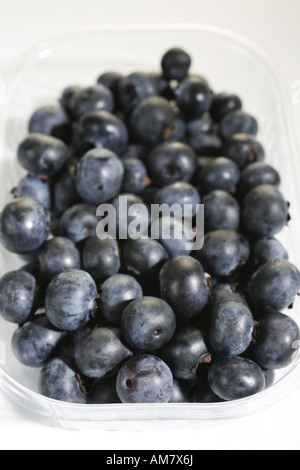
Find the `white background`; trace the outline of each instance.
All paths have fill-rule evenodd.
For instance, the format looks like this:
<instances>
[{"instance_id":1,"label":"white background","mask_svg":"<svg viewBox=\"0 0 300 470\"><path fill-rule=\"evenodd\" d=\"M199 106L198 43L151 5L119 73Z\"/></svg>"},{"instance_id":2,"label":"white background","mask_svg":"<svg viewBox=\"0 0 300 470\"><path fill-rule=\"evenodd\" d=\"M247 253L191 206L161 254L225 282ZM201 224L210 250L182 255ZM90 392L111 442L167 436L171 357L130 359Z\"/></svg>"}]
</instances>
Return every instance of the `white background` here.
<instances>
[{"instance_id":1,"label":"white background","mask_svg":"<svg viewBox=\"0 0 300 470\"><path fill-rule=\"evenodd\" d=\"M292 84L300 78L299 46L300 42L300 0L163 0L26 0L0 0L0 74L26 49L46 36L55 33L105 24L146 23L184 23L195 22L219 26L243 35L264 49L282 71L288 91L292 97ZM292 394L267 410L248 418L214 424L196 429L186 422L178 426L165 424L163 428L157 426L151 429L146 424L143 431L132 431L116 432L102 429L81 431L64 430L20 408L0 393L0 450L20 449L105 450L124 449L135 450L148 449L159 450L170 449L174 450L211 449L286 449L300 449L300 384L298 389ZM300 105L292 104L291 98L291 107L298 129L300 128Z\"/></svg>"}]
</instances>

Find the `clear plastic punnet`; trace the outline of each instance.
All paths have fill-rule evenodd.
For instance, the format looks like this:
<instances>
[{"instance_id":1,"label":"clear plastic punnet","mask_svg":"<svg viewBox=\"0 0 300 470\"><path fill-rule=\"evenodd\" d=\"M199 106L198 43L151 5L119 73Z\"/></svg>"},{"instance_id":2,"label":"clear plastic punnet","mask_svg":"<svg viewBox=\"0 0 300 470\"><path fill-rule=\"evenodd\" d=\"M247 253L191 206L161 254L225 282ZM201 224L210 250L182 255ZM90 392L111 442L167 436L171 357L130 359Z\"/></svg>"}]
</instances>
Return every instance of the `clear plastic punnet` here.
<instances>
[{"instance_id":1,"label":"clear plastic punnet","mask_svg":"<svg viewBox=\"0 0 300 470\"><path fill-rule=\"evenodd\" d=\"M242 97L244 110L257 118L260 128L258 138L266 148L266 160L278 170L282 179L281 190L290 204L291 222L277 237L285 246L293 263L300 267L299 235L300 231L300 189L297 179L300 173L300 161L291 109L292 103L282 78L267 56L254 45L230 32L213 27L194 24L172 25L109 26L101 28L74 32L49 38L28 51L2 76L4 93L0 111L1 124L0 147L0 194L1 208L11 200L11 190L25 173L17 163L16 152L20 141L26 136L29 116L41 105L55 104L63 89L69 85L88 85L95 83L100 74L108 70L114 70L126 74L137 70L156 71L160 69L160 58L170 48L176 46L186 49L193 58L192 72L205 76L215 91L226 91L235 93ZM38 393L38 377L40 370L26 367L18 362L11 351L11 338L16 327L0 318L0 389L25 408L45 417L53 419L65 427L79 428L106 424L110 429L117 426L122 428L125 424L149 421L197 421L204 424L210 421L232 419L258 412L280 400L294 389L300 381L299 353L296 348L293 365L276 375L276 383L270 388L252 397L236 401L211 404L157 404L78 405L59 402L42 396ZM0 247L0 276L24 264L18 257ZM300 324L300 300L296 300L294 309L287 312Z\"/></svg>"}]
</instances>

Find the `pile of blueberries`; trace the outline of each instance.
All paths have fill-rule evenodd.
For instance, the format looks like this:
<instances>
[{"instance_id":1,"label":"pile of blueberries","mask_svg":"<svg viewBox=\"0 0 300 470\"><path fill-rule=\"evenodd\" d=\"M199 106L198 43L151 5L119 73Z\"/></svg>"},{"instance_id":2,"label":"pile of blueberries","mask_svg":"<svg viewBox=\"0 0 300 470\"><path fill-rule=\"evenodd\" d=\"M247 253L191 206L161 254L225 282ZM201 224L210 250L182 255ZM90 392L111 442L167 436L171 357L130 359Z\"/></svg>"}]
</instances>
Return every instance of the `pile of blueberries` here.
<instances>
[{"instance_id":1,"label":"pile of blueberries","mask_svg":"<svg viewBox=\"0 0 300 470\"><path fill-rule=\"evenodd\" d=\"M205 78L190 72L192 61L190 55L180 48L172 48L163 55L160 72L135 72L125 76L113 71L101 75L96 84L88 87L70 86L63 91L58 105L40 107L30 118L28 135L18 146L18 161L28 173L12 192L12 200L2 211L0 220L1 240L4 247L22 258L24 267L3 276L0 282L0 314L6 320L18 325L11 342L14 354L24 366L40 368L39 390L41 394L56 400L81 404L190 402L205 403L236 400L259 393L274 382L276 370L290 366L299 347L300 331L292 316L287 314L300 290L300 274L276 236L289 222L289 205L280 191L280 175L265 159L265 150L257 139L258 121L245 112L240 97L228 92L214 93ZM118 208L123 195L127 195L128 209L135 204L205 204L205 241L202 250L186 251L186 240L102 238L97 236L99 217L96 207L107 202Z\"/></svg>"}]
</instances>

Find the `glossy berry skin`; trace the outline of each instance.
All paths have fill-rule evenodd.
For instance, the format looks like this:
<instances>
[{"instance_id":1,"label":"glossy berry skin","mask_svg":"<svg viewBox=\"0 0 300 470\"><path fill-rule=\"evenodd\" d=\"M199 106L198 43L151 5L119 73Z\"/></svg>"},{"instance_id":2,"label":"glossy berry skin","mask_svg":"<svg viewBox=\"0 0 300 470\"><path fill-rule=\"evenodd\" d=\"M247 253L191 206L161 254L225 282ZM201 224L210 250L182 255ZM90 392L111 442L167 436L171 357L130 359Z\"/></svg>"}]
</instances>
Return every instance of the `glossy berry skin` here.
<instances>
[{"instance_id":1,"label":"glossy berry skin","mask_svg":"<svg viewBox=\"0 0 300 470\"><path fill-rule=\"evenodd\" d=\"M225 283L220 283L212 287L210 295L210 302L214 307L220 303L231 301L229 302L235 302L241 303L248 307L248 305L244 293L239 290L239 286L235 284Z\"/></svg>"},{"instance_id":2,"label":"glossy berry skin","mask_svg":"<svg viewBox=\"0 0 300 470\"><path fill-rule=\"evenodd\" d=\"M76 188L79 194L86 203L98 205L105 203L119 194L124 174L124 167L117 155L109 150L103 149L94 149L85 154L78 167L76 181Z\"/></svg>"},{"instance_id":3,"label":"glossy berry skin","mask_svg":"<svg viewBox=\"0 0 300 470\"><path fill-rule=\"evenodd\" d=\"M124 77L123 76L123 75L118 72L114 71L108 71L103 73L98 77L97 83L101 84L108 88L113 94L116 99L119 84Z\"/></svg>"},{"instance_id":4,"label":"glossy berry skin","mask_svg":"<svg viewBox=\"0 0 300 470\"><path fill-rule=\"evenodd\" d=\"M82 253L82 261L84 270L88 272L96 281L102 281L118 273L120 269L120 260L118 244L116 240L108 238L103 240L100 239L96 236L88 238L84 245Z\"/></svg>"},{"instance_id":5,"label":"glossy berry skin","mask_svg":"<svg viewBox=\"0 0 300 470\"><path fill-rule=\"evenodd\" d=\"M175 47L167 51L163 56L161 63L164 75L167 80L173 80L182 81L187 77L189 70L191 66L192 60L189 54L181 48Z\"/></svg>"},{"instance_id":6,"label":"glossy berry skin","mask_svg":"<svg viewBox=\"0 0 300 470\"><path fill-rule=\"evenodd\" d=\"M242 101L237 95L228 93L221 93L214 96L213 99L211 108L210 112L215 122L218 122L228 114L235 111L242 109Z\"/></svg>"},{"instance_id":7,"label":"glossy berry skin","mask_svg":"<svg viewBox=\"0 0 300 470\"><path fill-rule=\"evenodd\" d=\"M231 301L219 302L214 308L212 314L212 319L209 334L209 341L213 350L217 356L236 356L240 355L246 351L250 345L254 328L254 320L251 311L242 303Z\"/></svg>"},{"instance_id":8,"label":"glossy berry skin","mask_svg":"<svg viewBox=\"0 0 300 470\"><path fill-rule=\"evenodd\" d=\"M98 294L96 285L94 281L88 273L80 270L71 270L57 275L51 282L47 290L45 302L47 316L50 322L59 329L66 331L74 331L83 326L87 323L91 315L95 309L95 300Z\"/></svg>"},{"instance_id":9,"label":"glossy berry skin","mask_svg":"<svg viewBox=\"0 0 300 470\"><path fill-rule=\"evenodd\" d=\"M78 124L78 128L77 128L79 143L76 148L80 155L93 148L107 149L121 156L126 150L129 139L127 128L123 122L115 115L107 111L103 110L101 111L92 111L83 115Z\"/></svg>"},{"instance_id":10,"label":"glossy berry skin","mask_svg":"<svg viewBox=\"0 0 300 470\"><path fill-rule=\"evenodd\" d=\"M123 161L124 169L124 176L121 189L122 193L140 194L144 190L146 186L147 180L147 170L145 166L142 161L138 159L130 158Z\"/></svg>"},{"instance_id":11,"label":"glossy berry skin","mask_svg":"<svg viewBox=\"0 0 300 470\"><path fill-rule=\"evenodd\" d=\"M237 231L240 223L240 207L236 199L226 191L220 190L216 190L206 194L203 199L203 203L205 208L204 215L204 228L206 233L218 230L230 230Z\"/></svg>"},{"instance_id":12,"label":"glossy berry skin","mask_svg":"<svg viewBox=\"0 0 300 470\"><path fill-rule=\"evenodd\" d=\"M39 392L43 395L49 398L60 401L65 402L83 404L87 404L87 395L80 385L80 378L77 368L69 358L58 357L49 361L43 368L40 374L39 381Z\"/></svg>"},{"instance_id":13,"label":"glossy berry skin","mask_svg":"<svg viewBox=\"0 0 300 470\"><path fill-rule=\"evenodd\" d=\"M77 85L70 85L63 89L62 93L59 100L60 105L67 115L69 117L70 121L74 121L74 118L72 114L72 101L74 97L78 92L82 90L82 87L81 87Z\"/></svg>"},{"instance_id":14,"label":"glossy berry skin","mask_svg":"<svg viewBox=\"0 0 300 470\"><path fill-rule=\"evenodd\" d=\"M27 254L38 250L47 239L50 233L50 215L47 209L36 200L29 198L17 198L3 209L0 220L0 230L2 243L7 250L19 254Z\"/></svg>"},{"instance_id":15,"label":"glossy berry skin","mask_svg":"<svg viewBox=\"0 0 300 470\"><path fill-rule=\"evenodd\" d=\"M196 119L188 122L186 122L186 132L187 136L194 136L200 134L209 134L213 129L213 120L210 114L211 113L206 113L201 117Z\"/></svg>"},{"instance_id":16,"label":"glossy berry skin","mask_svg":"<svg viewBox=\"0 0 300 470\"><path fill-rule=\"evenodd\" d=\"M171 185L168 185L158 191L155 198L155 203L161 205L166 204L171 207L174 204L179 204L182 209L182 213L184 214L185 205L189 205L192 206L192 211L191 213L193 217L197 214L198 210L197 206L201 204L201 199L199 194L196 188L190 184L185 182L178 182Z\"/></svg>"},{"instance_id":17,"label":"glossy berry skin","mask_svg":"<svg viewBox=\"0 0 300 470\"><path fill-rule=\"evenodd\" d=\"M224 157L218 157L206 166L199 174L197 180L201 193L207 193L215 190L234 191L240 179L240 171L236 164L231 160Z\"/></svg>"},{"instance_id":18,"label":"glossy berry skin","mask_svg":"<svg viewBox=\"0 0 300 470\"><path fill-rule=\"evenodd\" d=\"M147 166L149 173L149 175L157 186L161 187L181 181L182 182L188 182L192 179L197 167L197 159L193 150L187 145L183 143L178 142L174 143L168 143L160 145L153 150L149 155L147 159Z\"/></svg>"},{"instance_id":19,"label":"glossy berry skin","mask_svg":"<svg viewBox=\"0 0 300 470\"><path fill-rule=\"evenodd\" d=\"M129 359L121 368L118 374L117 381L117 393L122 403L167 403L171 397L173 386L173 376L168 366L158 357L146 354L141 354Z\"/></svg>"},{"instance_id":20,"label":"glossy berry skin","mask_svg":"<svg viewBox=\"0 0 300 470\"><path fill-rule=\"evenodd\" d=\"M123 260L126 270L131 274L142 280L148 281L151 283L155 282L161 268L165 262L169 259L169 255L163 246L158 241L150 239L140 239L136 240L131 240L127 241L123 251Z\"/></svg>"},{"instance_id":21,"label":"glossy berry skin","mask_svg":"<svg viewBox=\"0 0 300 470\"><path fill-rule=\"evenodd\" d=\"M62 141L54 137L41 134L30 134L21 142L18 148L18 160L21 166L27 170L30 173L34 175L50 177L56 176L59 172L63 170L70 160L71 157L69 149Z\"/></svg>"},{"instance_id":22,"label":"glossy berry skin","mask_svg":"<svg viewBox=\"0 0 300 470\"><path fill-rule=\"evenodd\" d=\"M248 165L257 162L263 161L265 158L265 151L263 147L260 142L251 135L242 133L243 134L236 134L229 138L224 143L222 154L234 161L238 166L241 169L245 168Z\"/></svg>"},{"instance_id":23,"label":"glossy berry skin","mask_svg":"<svg viewBox=\"0 0 300 470\"><path fill-rule=\"evenodd\" d=\"M23 364L30 367L40 367L55 355L58 350L60 344L66 336L67 333L57 329L51 325L46 316L43 314L35 317L31 321L24 324L16 330L12 338L12 349L17 359Z\"/></svg>"},{"instance_id":24,"label":"glossy berry skin","mask_svg":"<svg viewBox=\"0 0 300 470\"><path fill-rule=\"evenodd\" d=\"M171 396L169 400L169 403L188 403L189 401L189 385L187 381L174 379L173 387Z\"/></svg>"},{"instance_id":25,"label":"glossy berry skin","mask_svg":"<svg viewBox=\"0 0 300 470\"><path fill-rule=\"evenodd\" d=\"M300 289L300 273L296 266L287 260L272 260L261 266L253 275L248 285L248 296L250 304L259 312L270 312L283 310L292 305Z\"/></svg>"},{"instance_id":26,"label":"glossy berry skin","mask_svg":"<svg viewBox=\"0 0 300 470\"><path fill-rule=\"evenodd\" d=\"M209 384L212 390L217 396L226 401L241 399L257 394L265 389L265 380L264 375L260 367L252 361L241 357L229 356L217 359L211 367L209 373Z\"/></svg>"},{"instance_id":27,"label":"glossy berry skin","mask_svg":"<svg viewBox=\"0 0 300 470\"><path fill-rule=\"evenodd\" d=\"M79 121L82 116L87 113L91 111L99 111L104 110L110 112L114 111L115 105L115 101L112 92L108 88L101 84L96 84L96 85L84 88L80 90L73 96L71 104L72 115L75 121Z\"/></svg>"},{"instance_id":28,"label":"glossy berry skin","mask_svg":"<svg viewBox=\"0 0 300 470\"><path fill-rule=\"evenodd\" d=\"M228 277L232 275L243 265L247 262L250 254L250 248L247 239L242 235L234 231L222 230L219 230L205 234L204 247L196 253L196 256L203 265L204 269L212 276L217 277Z\"/></svg>"},{"instance_id":29,"label":"glossy berry skin","mask_svg":"<svg viewBox=\"0 0 300 470\"><path fill-rule=\"evenodd\" d=\"M199 261L189 256L179 256L166 262L160 273L160 280L161 296L173 309L176 315L180 318L189 318L201 313L208 301L209 295L209 291L204 271Z\"/></svg>"},{"instance_id":30,"label":"glossy berry skin","mask_svg":"<svg viewBox=\"0 0 300 470\"><path fill-rule=\"evenodd\" d=\"M51 279L60 273L71 269L80 270L81 266L80 252L75 245L70 239L62 237L54 237L53 239L46 242L40 251L39 255L39 259L41 270L47 277Z\"/></svg>"},{"instance_id":31,"label":"glossy berry skin","mask_svg":"<svg viewBox=\"0 0 300 470\"><path fill-rule=\"evenodd\" d=\"M208 364L211 360L211 356L207 348L205 340L201 331L193 327L188 327L177 332L173 338L161 352L160 354L162 358L169 366L173 374L174 378L193 381L197 378L197 370L200 364Z\"/></svg>"},{"instance_id":32,"label":"glossy berry skin","mask_svg":"<svg viewBox=\"0 0 300 470\"><path fill-rule=\"evenodd\" d=\"M35 200L42 204L46 209L51 210L52 208L52 200L51 187L48 181L43 180L34 176L28 175L20 181L17 188L12 191L12 194L17 198L30 198Z\"/></svg>"},{"instance_id":33,"label":"glossy berry skin","mask_svg":"<svg viewBox=\"0 0 300 470\"><path fill-rule=\"evenodd\" d=\"M193 120L201 117L206 112L210 110L212 102L212 93L208 85L205 81L200 78L196 76L189 76L181 83L175 91L177 104L181 112L187 120Z\"/></svg>"},{"instance_id":34,"label":"glossy berry skin","mask_svg":"<svg viewBox=\"0 0 300 470\"><path fill-rule=\"evenodd\" d=\"M256 119L252 116L245 112L241 110L237 110L224 116L219 123L219 134L222 139L226 140L230 138L236 134L249 134L255 136L258 132L258 123Z\"/></svg>"},{"instance_id":35,"label":"glossy berry skin","mask_svg":"<svg viewBox=\"0 0 300 470\"><path fill-rule=\"evenodd\" d=\"M77 192L75 179L76 163L69 165L64 172L57 177L54 182L53 189L53 211L56 216L60 216L69 209L74 206L81 203L82 201L78 193Z\"/></svg>"},{"instance_id":36,"label":"glossy berry skin","mask_svg":"<svg viewBox=\"0 0 300 470\"><path fill-rule=\"evenodd\" d=\"M266 184L271 185L278 187L281 181L279 173L270 165L264 162L257 162L247 166L242 172L240 181L239 185L239 189L240 193L244 195L248 193L252 189L257 186Z\"/></svg>"},{"instance_id":37,"label":"glossy berry skin","mask_svg":"<svg viewBox=\"0 0 300 470\"><path fill-rule=\"evenodd\" d=\"M244 229L251 235L260 238L267 236L272 236L280 232L287 223L289 215L288 212L288 204L280 191L275 187L271 185L262 185L256 187L249 191L245 198L243 203L242 218Z\"/></svg>"},{"instance_id":38,"label":"glossy berry skin","mask_svg":"<svg viewBox=\"0 0 300 470\"><path fill-rule=\"evenodd\" d=\"M143 291L141 286L135 278L129 275L123 274L117 274L108 278L100 287L100 299L101 311L103 318L111 324L118 326L121 326L122 315L126 307L133 301L137 299L141 299L143 296Z\"/></svg>"},{"instance_id":39,"label":"glossy berry skin","mask_svg":"<svg viewBox=\"0 0 300 470\"><path fill-rule=\"evenodd\" d=\"M96 328L90 332L79 342L75 348L75 361L81 372L86 376L90 378L101 378L114 369L124 361L132 356L132 352L120 341L118 332L111 328Z\"/></svg>"},{"instance_id":40,"label":"glossy berry skin","mask_svg":"<svg viewBox=\"0 0 300 470\"><path fill-rule=\"evenodd\" d=\"M173 109L169 103L165 98L155 96L145 99L138 104L133 111L130 118L130 129L133 139L140 144L151 147L155 147L170 138L173 134L176 124L176 117Z\"/></svg>"},{"instance_id":41,"label":"glossy berry skin","mask_svg":"<svg viewBox=\"0 0 300 470\"><path fill-rule=\"evenodd\" d=\"M276 312L264 315L260 318L258 323L256 326L255 341L251 347L251 358L265 369L270 369L275 370L284 368L290 365L296 352L299 347L300 331L296 322L290 317L284 314Z\"/></svg>"},{"instance_id":42,"label":"glossy berry skin","mask_svg":"<svg viewBox=\"0 0 300 470\"><path fill-rule=\"evenodd\" d=\"M143 298L135 300L128 305L125 309L122 316L122 332L124 337L128 344L139 351L148 352L158 351L168 343L174 335L176 328L176 317L171 307L161 299L153 297L143 297Z\"/></svg>"},{"instance_id":43,"label":"glossy berry skin","mask_svg":"<svg viewBox=\"0 0 300 470\"><path fill-rule=\"evenodd\" d=\"M70 239L75 243L78 243L83 241L91 236L96 236L96 230L99 219L96 215L97 207L89 204L76 204L67 210L62 216L60 220L60 229L61 235Z\"/></svg>"},{"instance_id":44,"label":"glossy berry skin","mask_svg":"<svg viewBox=\"0 0 300 470\"><path fill-rule=\"evenodd\" d=\"M61 140L67 144L69 144L71 140L72 128L71 123L66 113L61 107L57 106L43 106L35 111L31 117L28 125L28 129L29 133L35 133L47 135L52 136L56 138Z\"/></svg>"},{"instance_id":45,"label":"glossy berry skin","mask_svg":"<svg viewBox=\"0 0 300 470\"><path fill-rule=\"evenodd\" d=\"M198 156L212 156L217 157L222 154L222 147L223 143L221 138L217 135L213 134L197 133L196 134L188 135L185 140L187 144L191 147Z\"/></svg>"},{"instance_id":46,"label":"glossy berry skin","mask_svg":"<svg viewBox=\"0 0 300 470\"><path fill-rule=\"evenodd\" d=\"M129 75L123 78L119 83L117 93L117 100L120 107L125 113L129 113L133 111L139 103L145 99L155 96L159 95L158 83L151 74L146 73L142 72L134 72Z\"/></svg>"},{"instance_id":47,"label":"glossy berry skin","mask_svg":"<svg viewBox=\"0 0 300 470\"><path fill-rule=\"evenodd\" d=\"M280 241L273 237L263 237L254 244L253 251L254 263L258 268L267 262L278 259L284 259L288 260L289 256L286 250L283 246Z\"/></svg>"},{"instance_id":48,"label":"glossy berry skin","mask_svg":"<svg viewBox=\"0 0 300 470\"><path fill-rule=\"evenodd\" d=\"M33 313L36 301L37 289L37 285L35 277L31 274L23 270L13 271L6 274L0 279L0 316L10 323L22 324L29 320Z\"/></svg>"},{"instance_id":49,"label":"glossy berry skin","mask_svg":"<svg viewBox=\"0 0 300 470\"><path fill-rule=\"evenodd\" d=\"M117 394L116 387L116 377L111 377L109 378L100 379L100 380L96 382L95 386L93 387L91 400L93 404L108 404L121 403L121 402Z\"/></svg>"}]
</instances>

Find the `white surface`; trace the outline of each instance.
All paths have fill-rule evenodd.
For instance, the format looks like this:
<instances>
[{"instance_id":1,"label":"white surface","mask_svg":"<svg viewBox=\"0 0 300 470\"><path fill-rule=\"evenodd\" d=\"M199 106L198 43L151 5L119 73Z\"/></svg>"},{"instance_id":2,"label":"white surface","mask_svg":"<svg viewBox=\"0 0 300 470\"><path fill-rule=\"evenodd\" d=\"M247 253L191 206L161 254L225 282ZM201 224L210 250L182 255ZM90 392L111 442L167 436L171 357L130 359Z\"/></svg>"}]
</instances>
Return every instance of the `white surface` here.
<instances>
[{"instance_id":1,"label":"white surface","mask_svg":"<svg viewBox=\"0 0 300 470\"><path fill-rule=\"evenodd\" d=\"M238 33L253 41L267 52L282 71L292 101L293 87L300 78L299 46L300 34L299 26L300 8L300 0L290 0L286 2L279 0L211 0L209 2L200 0L167 0L163 2L159 0L86 0L82 2L74 0L11 0L0 0L1 13L0 20L1 53L0 62L0 71L5 71L9 64L28 48L48 35L80 28L105 24L144 23L164 23L195 22L220 26ZM0 393L0 446L2 450L19 449L54 449L79 450L102 449L106 450L123 449L133 450L150 449L159 450L170 449L174 450L211 449L299 449L300 413L299 389L286 399L265 411L254 416L230 422L215 423L197 428L186 422L180 424L146 425L143 430L118 432L101 429L76 432L62 429L53 423L49 423L19 407ZM300 123L300 104L292 104L291 108L298 127ZM299 95L295 94L294 99L295 103L299 102Z\"/></svg>"}]
</instances>

